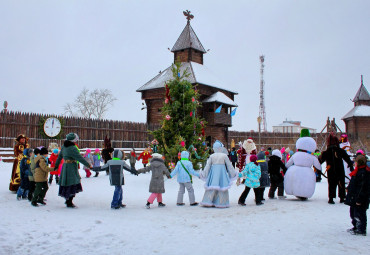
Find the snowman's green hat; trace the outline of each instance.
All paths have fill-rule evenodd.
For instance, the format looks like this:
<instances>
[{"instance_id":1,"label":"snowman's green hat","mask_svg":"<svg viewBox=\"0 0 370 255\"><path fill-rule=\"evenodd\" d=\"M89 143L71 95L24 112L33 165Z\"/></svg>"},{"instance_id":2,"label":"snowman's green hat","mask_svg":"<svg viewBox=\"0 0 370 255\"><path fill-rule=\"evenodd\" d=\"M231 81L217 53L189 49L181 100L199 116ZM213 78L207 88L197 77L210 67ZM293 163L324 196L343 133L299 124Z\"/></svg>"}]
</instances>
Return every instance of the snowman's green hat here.
<instances>
[{"instance_id":1,"label":"snowman's green hat","mask_svg":"<svg viewBox=\"0 0 370 255\"><path fill-rule=\"evenodd\" d=\"M310 137L310 134L309 129L302 129L300 135L300 137Z\"/></svg>"}]
</instances>

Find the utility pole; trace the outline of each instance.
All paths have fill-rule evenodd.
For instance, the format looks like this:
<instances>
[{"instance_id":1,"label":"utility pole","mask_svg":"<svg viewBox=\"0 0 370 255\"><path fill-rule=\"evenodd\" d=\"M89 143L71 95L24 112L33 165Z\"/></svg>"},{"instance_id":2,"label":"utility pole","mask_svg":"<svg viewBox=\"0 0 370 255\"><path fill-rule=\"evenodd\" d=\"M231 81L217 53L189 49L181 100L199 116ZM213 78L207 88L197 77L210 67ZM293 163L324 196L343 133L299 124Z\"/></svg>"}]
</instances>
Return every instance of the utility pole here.
<instances>
[{"instance_id":1,"label":"utility pole","mask_svg":"<svg viewBox=\"0 0 370 255\"><path fill-rule=\"evenodd\" d=\"M260 82L260 100L259 111L259 115L261 118L261 131L263 132L267 132L266 114L265 110L264 95L264 85L265 85L263 76L264 74L264 55L261 55L260 57L260 61L261 65L260 72L261 77Z\"/></svg>"}]
</instances>

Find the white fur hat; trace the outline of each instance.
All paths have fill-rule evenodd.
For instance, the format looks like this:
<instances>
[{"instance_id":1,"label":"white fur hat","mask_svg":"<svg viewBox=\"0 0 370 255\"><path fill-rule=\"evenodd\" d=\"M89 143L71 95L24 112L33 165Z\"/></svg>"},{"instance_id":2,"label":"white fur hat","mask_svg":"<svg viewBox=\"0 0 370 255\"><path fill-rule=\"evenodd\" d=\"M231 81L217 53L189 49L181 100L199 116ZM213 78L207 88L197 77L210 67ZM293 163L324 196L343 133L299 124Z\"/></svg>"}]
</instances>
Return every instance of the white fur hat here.
<instances>
[{"instance_id":1,"label":"white fur hat","mask_svg":"<svg viewBox=\"0 0 370 255\"><path fill-rule=\"evenodd\" d=\"M248 153L253 152L251 151L256 150L256 146L252 139L248 139L244 141L243 146L243 147L246 151Z\"/></svg>"},{"instance_id":2,"label":"white fur hat","mask_svg":"<svg viewBox=\"0 0 370 255\"><path fill-rule=\"evenodd\" d=\"M281 160L282 155L280 151L281 150L276 149L272 151L272 155L275 156L279 157Z\"/></svg>"},{"instance_id":3,"label":"white fur hat","mask_svg":"<svg viewBox=\"0 0 370 255\"><path fill-rule=\"evenodd\" d=\"M158 153L153 153L152 156L154 158L162 158L162 155Z\"/></svg>"}]
</instances>

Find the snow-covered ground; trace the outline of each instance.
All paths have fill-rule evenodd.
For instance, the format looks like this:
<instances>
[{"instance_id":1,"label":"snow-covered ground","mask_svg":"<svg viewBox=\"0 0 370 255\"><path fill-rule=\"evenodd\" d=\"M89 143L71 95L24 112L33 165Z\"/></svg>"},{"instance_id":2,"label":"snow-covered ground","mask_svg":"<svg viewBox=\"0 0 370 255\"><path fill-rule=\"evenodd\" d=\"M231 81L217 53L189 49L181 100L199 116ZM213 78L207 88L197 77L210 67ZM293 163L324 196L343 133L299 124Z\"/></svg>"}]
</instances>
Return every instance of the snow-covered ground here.
<instances>
[{"instance_id":1,"label":"snow-covered ground","mask_svg":"<svg viewBox=\"0 0 370 255\"><path fill-rule=\"evenodd\" d=\"M47 205L34 208L27 200L17 201L15 195L8 190L9 181L12 164L0 162L0 254L167 254L347 254L370 254L370 236L353 236L345 231L351 227L348 206L342 204L328 205L327 200L327 184L325 180L317 185L314 197L305 202L298 201L295 197L290 196L285 200L266 200L263 206L254 205L254 192L249 193L246 207L237 206L237 200L244 187L234 185L230 190L231 207L226 209L195 207L189 207L187 192L184 198L186 206L177 208L176 203L178 185L175 179L165 181L166 192L163 197L167 206L159 209L155 203L150 210L143 208L150 193L148 192L150 173L137 176L125 172L126 184L123 189L124 201L128 208L111 211L110 206L114 188L110 186L108 177L102 172L98 178L85 178L85 173L80 170L84 192L78 194L74 201L78 209L66 209L63 198L57 196L58 186L52 183L47 194ZM204 191L202 180L194 178L194 188L197 201L201 201Z\"/></svg>"}]
</instances>

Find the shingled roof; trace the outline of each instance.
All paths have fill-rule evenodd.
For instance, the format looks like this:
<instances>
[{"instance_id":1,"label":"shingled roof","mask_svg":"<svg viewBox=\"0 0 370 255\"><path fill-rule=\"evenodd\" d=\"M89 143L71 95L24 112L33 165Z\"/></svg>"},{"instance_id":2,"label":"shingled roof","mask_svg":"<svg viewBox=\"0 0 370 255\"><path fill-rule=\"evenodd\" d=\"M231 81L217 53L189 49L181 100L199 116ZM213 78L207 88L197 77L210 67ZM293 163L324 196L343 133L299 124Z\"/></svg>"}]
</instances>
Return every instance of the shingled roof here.
<instances>
[{"instance_id":1,"label":"shingled roof","mask_svg":"<svg viewBox=\"0 0 370 255\"><path fill-rule=\"evenodd\" d=\"M204 103L208 103L215 102L219 103L236 107L238 106L235 102L224 94L225 93L220 92L216 92L207 98L202 101Z\"/></svg>"},{"instance_id":2,"label":"shingled roof","mask_svg":"<svg viewBox=\"0 0 370 255\"><path fill-rule=\"evenodd\" d=\"M353 100L353 102L364 101L370 100L370 96L369 93L366 88L363 84L363 82L360 87Z\"/></svg>"},{"instance_id":3,"label":"shingled roof","mask_svg":"<svg viewBox=\"0 0 370 255\"><path fill-rule=\"evenodd\" d=\"M185 49L192 48L201 52L206 53L206 52L200 41L197 36L190 24L190 22L188 22L173 47L171 51L172 52L179 51Z\"/></svg>"},{"instance_id":4,"label":"shingled roof","mask_svg":"<svg viewBox=\"0 0 370 255\"><path fill-rule=\"evenodd\" d=\"M357 106L350 110L346 115L342 117L342 121L343 120L354 117L370 117L370 106L364 105L359 105L361 106Z\"/></svg>"},{"instance_id":5,"label":"shingled roof","mask_svg":"<svg viewBox=\"0 0 370 255\"><path fill-rule=\"evenodd\" d=\"M225 84L216 77L204 66L200 64L192 62L181 62L180 72L183 73L187 69L189 76L185 79L194 84L200 84L230 92L234 94L239 94L226 88L228 84ZM171 71L171 66L162 71L152 79L135 91L139 92L159 88L164 88L166 83L173 78L172 69Z\"/></svg>"}]
</instances>

